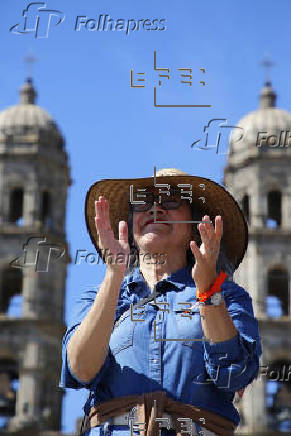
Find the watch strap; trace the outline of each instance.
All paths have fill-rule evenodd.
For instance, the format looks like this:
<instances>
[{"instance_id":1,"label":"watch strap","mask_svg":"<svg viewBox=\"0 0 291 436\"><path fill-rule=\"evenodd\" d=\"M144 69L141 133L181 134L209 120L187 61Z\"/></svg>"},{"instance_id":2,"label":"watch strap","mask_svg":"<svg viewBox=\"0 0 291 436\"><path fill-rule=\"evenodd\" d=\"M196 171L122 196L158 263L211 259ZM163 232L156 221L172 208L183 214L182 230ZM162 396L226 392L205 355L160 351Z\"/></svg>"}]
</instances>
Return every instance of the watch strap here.
<instances>
[{"instance_id":1,"label":"watch strap","mask_svg":"<svg viewBox=\"0 0 291 436\"><path fill-rule=\"evenodd\" d=\"M225 279L226 279L227 275L225 272L221 271L219 275L216 278L214 282L208 291L202 293L197 290L197 300L199 299L200 302L203 302L216 292L220 292L221 290L221 286Z\"/></svg>"},{"instance_id":2,"label":"watch strap","mask_svg":"<svg viewBox=\"0 0 291 436\"><path fill-rule=\"evenodd\" d=\"M218 304L220 305L223 300L224 302L224 298L222 294L221 294L221 290L217 292L208 297L203 303L203 305L207 306L211 305L212 306L216 306L218 305L212 302L212 297L216 294L220 293L221 295L221 302Z\"/></svg>"}]
</instances>

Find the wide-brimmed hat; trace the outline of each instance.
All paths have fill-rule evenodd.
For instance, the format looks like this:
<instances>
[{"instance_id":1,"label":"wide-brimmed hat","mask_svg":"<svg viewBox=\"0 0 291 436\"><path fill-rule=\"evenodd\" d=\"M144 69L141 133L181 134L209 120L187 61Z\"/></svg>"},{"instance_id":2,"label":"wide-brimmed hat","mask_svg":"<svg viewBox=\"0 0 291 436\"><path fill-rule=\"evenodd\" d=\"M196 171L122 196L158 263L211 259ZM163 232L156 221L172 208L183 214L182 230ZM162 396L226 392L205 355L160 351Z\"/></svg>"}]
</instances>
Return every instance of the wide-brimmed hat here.
<instances>
[{"instance_id":1,"label":"wide-brimmed hat","mask_svg":"<svg viewBox=\"0 0 291 436\"><path fill-rule=\"evenodd\" d=\"M248 228L246 220L242 211L239 205L231 194L223 187L217 183L207 178L190 175L180 170L173 168L167 168L156 171L156 178L153 177L124 179L102 179L94 183L87 192L85 203L85 216L86 224L91 240L100 256L102 257L102 253L99 247L97 234L95 224L95 201L99 199L99 196L103 196L108 200L110 207L110 222L115 236L118 240L118 233L119 221L123 220L127 222L130 208L130 187L133 186L132 191L136 193L137 189L148 188L154 188L154 180L156 180L156 184L167 184L175 188L179 185L190 184L192 187L192 201L191 206L197 210L197 204L201 213L201 220L204 215L208 215L213 223L216 215L221 215L223 222L223 231L222 242L225 250L225 254L237 269L243 258L247 248L248 242Z\"/></svg>"}]
</instances>

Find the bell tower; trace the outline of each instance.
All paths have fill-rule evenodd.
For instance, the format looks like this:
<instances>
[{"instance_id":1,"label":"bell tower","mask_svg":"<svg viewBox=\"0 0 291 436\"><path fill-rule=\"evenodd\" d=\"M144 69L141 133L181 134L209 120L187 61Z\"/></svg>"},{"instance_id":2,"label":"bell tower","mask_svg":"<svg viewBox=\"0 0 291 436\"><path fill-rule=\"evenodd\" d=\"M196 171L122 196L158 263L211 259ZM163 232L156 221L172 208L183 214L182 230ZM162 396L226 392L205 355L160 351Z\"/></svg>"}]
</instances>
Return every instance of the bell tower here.
<instances>
[{"instance_id":1,"label":"bell tower","mask_svg":"<svg viewBox=\"0 0 291 436\"><path fill-rule=\"evenodd\" d=\"M58 387L59 375L61 368L61 340L65 331L64 314L64 302L67 266L70 260L66 238L65 227L67 191L71 183L68 157L65 148L65 141L57 125L48 112L36 104L37 93L31 78L27 78L25 84L21 87L19 104L11 106L0 112L0 434L37 435L45 431L60 432L63 391Z\"/></svg>"},{"instance_id":2,"label":"bell tower","mask_svg":"<svg viewBox=\"0 0 291 436\"><path fill-rule=\"evenodd\" d=\"M243 261L234 276L234 280L246 289L252 298L254 313L259 322L263 354L261 358L258 378L246 388L244 395L237 405L241 415L240 431L245 434L258 435L256 434L272 435L279 431L291 431L291 300L290 296L291 286L291 119L291 113L276 107L277 96L268 80L261 91L259 98L259 108L243 117L237 124L243 131L232 130L228 159L224 172L224 184L239 202L248 222L249 230L249 245Z\"/></svg>"}]
</instances>

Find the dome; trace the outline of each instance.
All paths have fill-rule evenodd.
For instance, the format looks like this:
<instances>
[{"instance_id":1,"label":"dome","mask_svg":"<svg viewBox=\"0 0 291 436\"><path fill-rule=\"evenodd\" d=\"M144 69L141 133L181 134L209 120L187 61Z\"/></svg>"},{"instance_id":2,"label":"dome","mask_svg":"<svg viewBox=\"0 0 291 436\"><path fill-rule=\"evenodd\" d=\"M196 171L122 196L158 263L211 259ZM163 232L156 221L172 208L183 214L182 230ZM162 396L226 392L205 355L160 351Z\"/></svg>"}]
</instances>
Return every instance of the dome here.
<instances>
[{"instance_id":1,"label":"dome","mask_svg":"<svg viewBox=\"0 0 291 436\"><path fill-rule=\"evenodd\" d=\"M49 113L39 106L35 104L37 94L33 86L32 79L28 78L25 84L20 88L20 100L19 104L11 106L0 112L0 132L2 133L11 135L16 134L24 134L42 130L47 133L51 133L55 135L61 135L57 125Z\"/></svg>"},{"instance_id":2,"label":"dome","mask_svg":"<svg viewBox=\"0 0 291 436\"><path fill-rule=\"evenodd\" d=\"M263 146L259 147L256 143L264 145L266 140L262 141L262 137L269 137L268 142L269 149L276 147L276 139L278 142L280 135L282 136L281 141L284 141L284 136L281 132L291 131L291 114L287 111L275 107L276 99L276 95L271 86L270 82L267 82L263 88L260 95L260 108L249 113L240 120L236 125L244 130L234 129L231 134L230 141L231 154L248 150L250 148L257 148L263 150ZM289 139L284 146L291 145L291 138Z\"/></svg>"},{"instance_id":3,"label":"dome","mask_svg":"<svg viewBox=\"0 0 291 436\"><path fill-rule=\"evenodd\" d=\"M36 105L32 104L21 104L17 105L11 106L1 112L0 113L0 128L12 128L15 126L31 126L50 129L52 128L57 129L56 123L54 122L53 118L49 115L47 111Z\"/></svg>"}]
</instances>

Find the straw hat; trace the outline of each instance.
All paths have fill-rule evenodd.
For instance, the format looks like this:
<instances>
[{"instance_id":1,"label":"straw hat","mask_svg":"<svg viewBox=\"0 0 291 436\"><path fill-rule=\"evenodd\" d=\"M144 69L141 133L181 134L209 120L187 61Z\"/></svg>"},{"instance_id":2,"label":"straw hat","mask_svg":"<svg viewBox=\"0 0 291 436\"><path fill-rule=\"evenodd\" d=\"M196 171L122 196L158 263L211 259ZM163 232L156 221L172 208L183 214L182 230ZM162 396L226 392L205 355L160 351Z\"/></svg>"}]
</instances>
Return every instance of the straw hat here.
<instances>
[{"instance_id":1,"label":"straw hat","mask_svg":"<svg viewBox=\"0 0 291 436\"><path fill-rule=\"evenodd\" d=\"M168 184L172 187L181 184L188 184L192 185L192 201L191 206L197 210L197 206L201 213L201 220L204 215L209 215L213 223L216 215L221 215L223 222L223 231L222 242L224 246L227 257L235 266L236 270L243 259L248 243L248 227L242 211L234 198L226 189L210 179L196 176L192 176L180 170L173 168L167 168L156 171L156 183ZM98 244L98 236L96 232L95 221L95 200L99 200L99 196L103 196L109 201L110 209L110 222L116 238L118 239L118 224L120 220L128 221L129 208L130 202L130 186L133 185L133 192L136 193L137 188L154 188L154 177L126 179L102 179L94 183L87 192L85 203L85 214L86 224L91 240L100 256L103 257ZM205 202L201 199L198 197L205 197Z\"/></svg>"}]
</instances>

